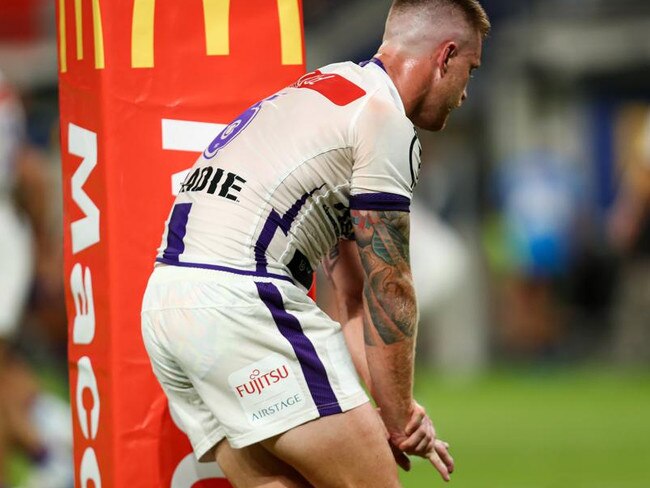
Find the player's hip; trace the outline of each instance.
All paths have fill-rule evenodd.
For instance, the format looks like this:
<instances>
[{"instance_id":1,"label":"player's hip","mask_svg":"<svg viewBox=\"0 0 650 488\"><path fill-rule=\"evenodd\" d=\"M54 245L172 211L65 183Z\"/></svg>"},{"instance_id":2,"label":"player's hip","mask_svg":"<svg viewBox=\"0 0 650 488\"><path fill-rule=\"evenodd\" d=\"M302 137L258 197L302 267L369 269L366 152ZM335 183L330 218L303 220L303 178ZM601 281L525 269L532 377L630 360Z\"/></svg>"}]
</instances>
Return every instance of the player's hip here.
<instances>
[{"instance_id":1,"label":"player's hip","mask_svg":"<svg viewBox=\"0 0 650 488\"><path fill-rule=\"evenodd\" d=\"M158 262L148 281L142 304L142 311L176 308L218 307L256 307L260 306L259 294L255 283L259 281L275 283L279 287L295 287L291 278L280 276L257 276L253 273L243 272L235 268L216 269L212 267L166 265Z\"/></svg>"},{"instance_id":2,"label":"player's hip","mask_svg":"<svg viewBox=\"0 0 650 488\"><path fill-rule=\"evenodd\" d=\"M215 291L213 282L197 280L191 287L192 298L173 298L172 294L188 291L169 277L165 280L157 276L148 287L161 296L146 297L142 315L142 325L144 341L157 376L170 399L188 410L199 407L214 416L233 445L240 447L280 433L311 419L344 411L366 401L347 350L340 325L330 319L298 288L288 283L245 277L229 278L230 287L222 280L218 280L220 295L212 306ZM165 288L168 297L180 300L183 306L163 308L158 300L165 294ZM200 436L192 441L197 446L202 445ZM204 298L198 295L202 289L207 294ZM207 425L197 430L210 431Z\"/></svg>"},{"instance_id":3,"label":"player's hip","mask_svg":"<svg viewBox=\"0 0 650 488\"><path fill-rule=\"evenodd\" d=\"M202 376L211 368L221 366L227 362L233 349L245 348L251 355L239 355L242 362L263 357L267 351L285 350L289 355L294 347L301 348L308 343L314 344L314 353L331 348L339 350L341 345L341 326L327 316L305 292L290 282L279 279L268 279L210 270L165 266L154 269L149 281L142 302L142 331L144 337L180 363L187 361L189 369L196 368L195 375Z\"/></svg>"}]
</instances>

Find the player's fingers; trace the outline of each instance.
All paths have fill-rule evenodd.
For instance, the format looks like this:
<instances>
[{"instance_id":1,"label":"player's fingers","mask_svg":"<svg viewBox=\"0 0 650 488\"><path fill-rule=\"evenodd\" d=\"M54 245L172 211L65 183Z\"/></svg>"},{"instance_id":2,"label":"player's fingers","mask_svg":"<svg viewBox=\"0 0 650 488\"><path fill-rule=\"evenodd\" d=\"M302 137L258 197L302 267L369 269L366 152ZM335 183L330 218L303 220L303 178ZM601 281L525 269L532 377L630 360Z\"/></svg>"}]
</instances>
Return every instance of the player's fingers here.
<instances>
[{"instance_id":1,"label":"player's fingers","mask_svg":"<svg viewBox=\"0 0 650 488\"><path fill-rule=\"evenodd\" d=\"M395 460L400 467L405 471L410 471L411 465L410 460L406 454L391 444L390 446Z\"/></svg>"},{"instance_id":2,"label":"player's fingers","mask_svg":"<svg viewBox=\"0 0 650 488\"><path fill-rule=\"evenodd\" d=\"M435 450L438 454L443 462L444 462L448 469L449 473L453 473L455 467L453 458L449 452L448 447L450 445L445 442L439 441L435 441Z\"/></svg>"},{"instance_id":3,"label":"player's fingers","mask_svg":"<svg viewBox=\"0 0 650 488\"><path fill-rule=\"evenodd\" d=\"M426 417L425 411L417 409L407 425L405 429L405 433L409 436L419 428L423 422Z\"/></svg>"},{"instance_id":4,"label":"player's fingers","mask_svg":"<svg viewBox=\"0 0 650 488\"><path fill-rule=\"evenodd\" d=\"M428 440L428 432L426 428L420 428L414 432L415 433L410 434L408 438L399 444L399 449L407 452L412 450L424 440Z\"/></svg>"},{"instance_id":5,"label":"player's fingers","mask_svg":"<svg viewBox=\"0 0 650 488\"><path fill-rule=\"evenodd\" d=\"M431 463L441 475L442 479L446 481L450 481L450 473L446 465L442 460L435 449L429 454L428 458Z\"/></svg>"},{"instance_id":6,"label":"player's fingers","mask_svg":"<svg viewBox=\"0 0 650 488\"><path fill-rule=\"evenodd\" d=\"M414 454L422 456L427 454L424 453L429 453L432 448L432 443L431 439L425 437L414 449Z\"/></svg>"},{"instance_id":7,"label":"player's fingers","mask_svg":"<svg viewBox=\"0 0 650 488\"><path fill-rule=\"evenodd\" d=\"M447 442L443 440L439 439L435 439L435 445L436 449L440 449L448 451L450 450L450 444Z\"/></svg>"}]
</instances>

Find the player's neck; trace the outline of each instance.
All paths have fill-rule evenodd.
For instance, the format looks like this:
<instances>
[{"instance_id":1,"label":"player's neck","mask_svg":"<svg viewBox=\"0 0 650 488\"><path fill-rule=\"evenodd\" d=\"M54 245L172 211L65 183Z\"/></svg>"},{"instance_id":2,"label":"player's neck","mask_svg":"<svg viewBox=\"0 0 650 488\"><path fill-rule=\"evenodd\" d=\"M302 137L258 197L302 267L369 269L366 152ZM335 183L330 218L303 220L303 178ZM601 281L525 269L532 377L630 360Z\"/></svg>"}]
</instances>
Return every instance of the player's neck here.
<instances>
[{"instance_id":1,"label":"player's neck","mask_svg":"<svg viewBox=\"0 0 650 488\"><path fill-rule=\"evenodd\" d=\"M406 56L388 46L382 45L374 57L381 62L386 72L391 79L397 90L405 110L406 116L410 119L420 101L419 94L421 90L417 81L422 78L420 74L421 69L416 59Z\"/></svg>"}]
</instances>

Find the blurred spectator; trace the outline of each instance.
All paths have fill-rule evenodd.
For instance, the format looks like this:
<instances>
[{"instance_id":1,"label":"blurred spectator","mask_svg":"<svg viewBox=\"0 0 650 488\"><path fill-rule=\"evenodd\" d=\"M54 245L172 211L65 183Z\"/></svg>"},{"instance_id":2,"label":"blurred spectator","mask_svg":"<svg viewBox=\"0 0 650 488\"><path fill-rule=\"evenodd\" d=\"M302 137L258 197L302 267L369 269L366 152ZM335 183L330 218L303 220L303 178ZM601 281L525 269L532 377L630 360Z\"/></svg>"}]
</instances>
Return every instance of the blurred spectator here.
<instances>
[{"instance_id":1,"label":"blurred spectator","mask_svg":"<svg viewBox=\"0 0 650 488\"><path fill-rule=\"evenodd\" d=\"M29 292L34 276L46 295L57 294L62 285L60 268L52 268L49 252L51 248L46 218L48 199L44 164L39 154L26 147L24 136L24 116L19 100L4 80L0 77L0 226L2 234L0 241L0 485L7 484L7 459L11 448L20 446L37 468L34 475L48 482L31 485L52 488L68 488L72 484L71 435L71 422L69 409L60 401L41 392L37 380L25 361L18 355L13 343L22 320ZM48 422L38 422L39 418L46 418Z\"/></svg>"},{"instance_id":2,"label":"blurred spectator","mask_svg":"<svg viewBox=\"0 0 650 488\"><path fill-rule=\"evenodd\" d=\"M420 313L418 349L418 359L423 360L448 377L469 376L479 374L488 364L489 335L482 296L483 288L482 277L470 248L456 230L425 207L421 200L415 198L411 207L411 264Z\"/></svg>"},{"instance_id":3,"label":"blurred spectator","mask_svg":"<svg viewBox=\"0 0 650 488\"><path fill-rule=\"evenodd\" d=\"M579 238L577 232L581 211L584 205L580 181L570 162L544 151L535 151L506 162L497 173L497 185L501 212L500 235L502 280L501 284L499 322L502 342L507 352L516 356L522 354L542 357L554 351L567 331L557 285L569 273L575 254Z\"/></svg>"},{"instance_id":4,"label":"blurred spectator","mask_svg":"<svg viewBox=\"0 0 650 488\"><path fill-rule=\"evenodd\" d=\"M623 110L620 115L616 140L620 177L620 188L609 221L609 238L622 260L621 276L614 307L614 352L618 361L629 362L650 361L650 108L646 105L637 105Z\"/></svg>"}]
</instances>

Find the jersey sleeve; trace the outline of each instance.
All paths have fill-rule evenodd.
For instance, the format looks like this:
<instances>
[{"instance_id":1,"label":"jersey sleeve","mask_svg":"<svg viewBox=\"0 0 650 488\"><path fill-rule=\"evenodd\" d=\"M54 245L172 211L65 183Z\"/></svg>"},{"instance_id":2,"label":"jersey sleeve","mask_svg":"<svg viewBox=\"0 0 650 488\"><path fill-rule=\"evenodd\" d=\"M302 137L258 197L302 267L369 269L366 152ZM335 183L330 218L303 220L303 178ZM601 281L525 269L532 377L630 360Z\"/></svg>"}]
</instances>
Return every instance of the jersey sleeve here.
<instances>
[{"instance_id":1,"label":"jersey sleeve","mask_svg":"<svg viewBox=\"0 0 650 488\"><path fill-rule=\"evenodd\" d=\"M353 159L350 196L350 209L363 210L386 210L409 211L413 189L417 181L420 166L421 148L413 126L392 102L375 94L371 97L353 122L351 130L352 137Z\"/></svg>"}]
</instances>

